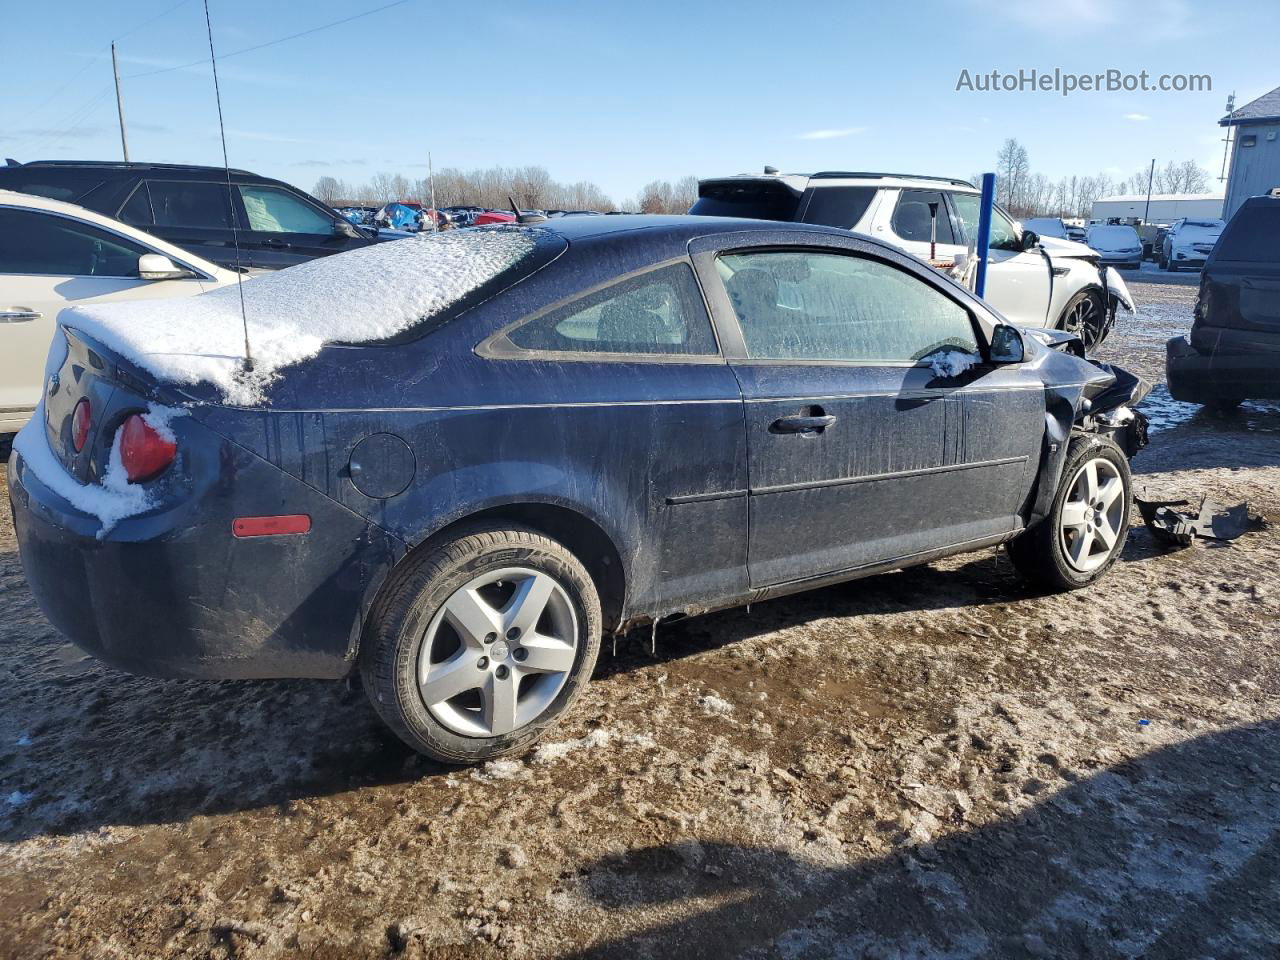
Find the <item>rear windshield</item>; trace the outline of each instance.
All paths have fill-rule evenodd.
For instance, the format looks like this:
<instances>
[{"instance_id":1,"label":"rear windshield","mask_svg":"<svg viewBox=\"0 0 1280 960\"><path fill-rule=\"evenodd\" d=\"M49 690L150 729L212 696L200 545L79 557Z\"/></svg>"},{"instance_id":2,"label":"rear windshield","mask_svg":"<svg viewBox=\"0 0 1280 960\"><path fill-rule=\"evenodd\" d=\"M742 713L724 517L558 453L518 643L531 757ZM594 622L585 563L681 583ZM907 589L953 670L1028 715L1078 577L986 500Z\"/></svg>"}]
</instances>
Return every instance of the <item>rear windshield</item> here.
<instances>
[{"instance_id":1,"label":"rear windshield","mask_svg":"<svg viewBox=\"0 0 1280 960\"><path fill-rule=\"evenodd\" d=\"M699 186L699 197L688 213L695 215L761 219L783 221L796 221L800 198L784 184L776 182L742 182L726 181L704 183Z\"/></svg>"},{"instance_id":2,"label":"rear windshield","mask_svg":"<svg viewBox=\"0 0 1280 960\"><path fill-rule=\"evenodd\" d=\"M1215 249L1215 259L1276 264L1280 263L1280 201L1257 204L1247 204L1239 210L1226 227Z\"/></svg>"}]
</instances>

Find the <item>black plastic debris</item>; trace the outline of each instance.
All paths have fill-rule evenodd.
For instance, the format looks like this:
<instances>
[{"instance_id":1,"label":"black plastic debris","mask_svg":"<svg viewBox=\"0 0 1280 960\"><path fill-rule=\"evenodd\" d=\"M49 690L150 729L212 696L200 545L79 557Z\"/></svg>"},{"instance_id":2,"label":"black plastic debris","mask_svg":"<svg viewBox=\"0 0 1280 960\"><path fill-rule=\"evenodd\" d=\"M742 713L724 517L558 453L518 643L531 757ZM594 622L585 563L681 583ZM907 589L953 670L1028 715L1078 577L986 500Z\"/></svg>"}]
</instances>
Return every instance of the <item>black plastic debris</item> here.
<instances>
[{"instance_id":1,"label":"black plastic debris","mask_svg":"<svg viewBox=\"0 0 1280 960\"><path fill-rule=\"evenodd\" d=\"M1135 497L1135 502L1145 523L1157 540L1171 546L1188 546L1197 538L1225 541L1233 540L1248 532L1265 529L1268 525L1263 516L1250 514L1247 501L1227 507L1206 498L1201 500L1198 510L1194 512L1177 508L1191 506L1189 500L1149 501Z\"/></svg>"}]
</instances>

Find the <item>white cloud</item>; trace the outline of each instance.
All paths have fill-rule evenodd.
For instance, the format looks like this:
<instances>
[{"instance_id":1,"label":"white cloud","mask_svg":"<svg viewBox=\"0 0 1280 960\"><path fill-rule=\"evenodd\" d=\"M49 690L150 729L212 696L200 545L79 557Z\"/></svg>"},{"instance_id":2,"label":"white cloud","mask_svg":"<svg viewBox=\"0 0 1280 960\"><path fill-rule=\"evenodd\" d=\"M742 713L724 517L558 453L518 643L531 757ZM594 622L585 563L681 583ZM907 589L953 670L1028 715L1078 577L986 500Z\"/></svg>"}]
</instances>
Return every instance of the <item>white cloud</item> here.
<instances>
[{"instance_id":1,"label":"white cloud","mask_svg":"<svg viewBox=\"0 0 1280 960\"><path fill-rule=\"evenodd\" d=\"M821 129L806 132L798 135L798 139L807 140L825 140L842 138L866 132L864 127Z\"/></svg>"},{"instance_id":2,"label":"white cloud","mask_svg":"<svg viewBox=\"0 0 1280 960\"><path fill-rule=\"evenodd\" d=\"M1131 121L1140 122L1149 120L1150 116L1140 113L1125 113L1122 118Z\"/></svg>"}]
</instances>

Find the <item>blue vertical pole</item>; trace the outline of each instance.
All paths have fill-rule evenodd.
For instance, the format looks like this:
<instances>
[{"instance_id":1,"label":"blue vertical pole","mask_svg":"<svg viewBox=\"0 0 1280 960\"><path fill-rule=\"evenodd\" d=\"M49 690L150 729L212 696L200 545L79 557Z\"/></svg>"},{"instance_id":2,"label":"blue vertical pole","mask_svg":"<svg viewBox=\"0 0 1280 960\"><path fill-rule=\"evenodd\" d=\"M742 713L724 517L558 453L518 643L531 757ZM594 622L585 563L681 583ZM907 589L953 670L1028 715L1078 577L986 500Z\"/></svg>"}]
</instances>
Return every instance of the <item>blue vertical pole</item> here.
<instances>
[{"instance_id":1,"label":"blue vertical pole","mask_svg":"<svg viewBox=\"0 0 1280 960\"><path fill-rule=\"evenodd\" d=\"M984 297L992 218L995 190L995 173L985 173L982 177L980 208L976 253L977 258L976 293L980 298Z\"/></svg>"}]
</instances>

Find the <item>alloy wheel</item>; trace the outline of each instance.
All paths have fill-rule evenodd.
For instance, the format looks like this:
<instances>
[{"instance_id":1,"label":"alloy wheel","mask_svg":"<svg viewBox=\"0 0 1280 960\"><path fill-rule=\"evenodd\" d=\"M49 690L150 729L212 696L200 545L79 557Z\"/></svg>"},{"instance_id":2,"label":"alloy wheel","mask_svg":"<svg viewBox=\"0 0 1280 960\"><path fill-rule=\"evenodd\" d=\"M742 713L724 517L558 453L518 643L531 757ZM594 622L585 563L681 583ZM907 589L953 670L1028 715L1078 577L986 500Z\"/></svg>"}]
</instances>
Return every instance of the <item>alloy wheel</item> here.
<instances>
[{"instance_id":1,"label":"alloy wheel","mask_svg":"<svg viewBox=\"0 0 1280 960\"><path fill-rule=\"evenodd\" d=\"M1091 296L1084 296L1069 311L1063 322L1063 329L1079 337L1087 349L1094 347L1099 340L1102 327L1101 311L1095 298Z\"/></svg>"},{"instance_id":2,"label":"alloy wheel","mask_svg":"<svg viewBox=\"0 0 1280 960\"><path fill-rule=\"evenodd\" d=\"M431 715L442 725L462 736L491 737L506 735L533 722L550 707L569 678L578 655L578 617L566 591L551 574L530 568L513 567L482 574L463 585L446 600L427 628L419 655L417 675L420 694Z\"/></svg>"},{"instance_id":3,"label":"alloy wheel","mask_svg":"<svg viewBox=\"0 0 1280 960\"><path fill-rule=\"evenodd\" d=\"M1068 494L1060 512L1059 535L1061 547L1068 562L1074 569L1082 573L1092 572L1109 560L1126 528L1124 481L1117 467L1106 458L1097 457L1082 464L1070 481Z\"/></svg>"}]
</instances>

